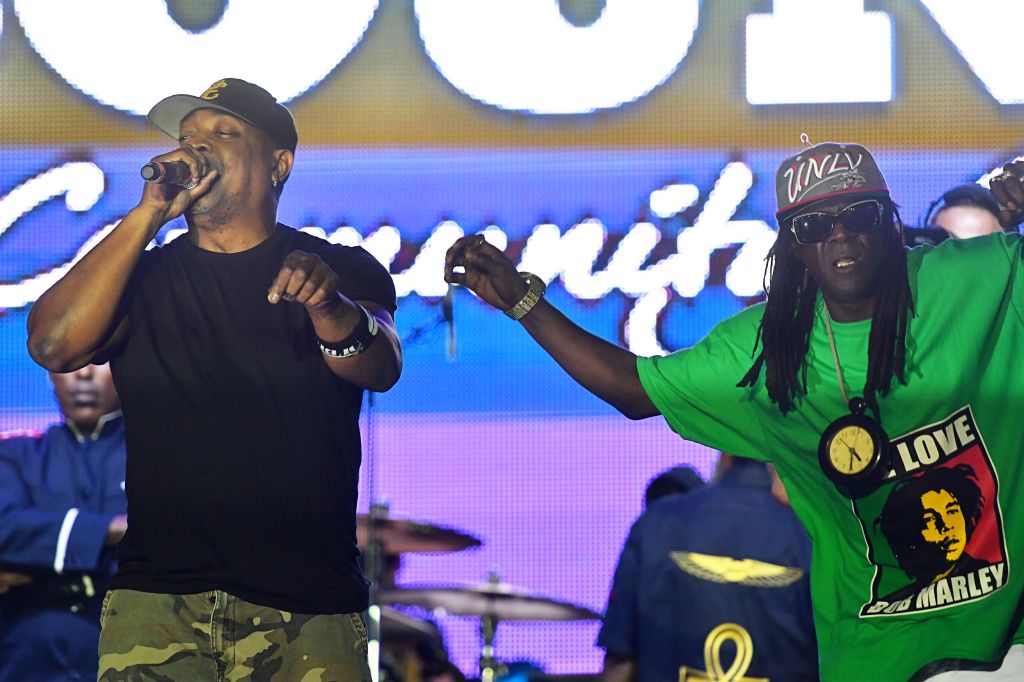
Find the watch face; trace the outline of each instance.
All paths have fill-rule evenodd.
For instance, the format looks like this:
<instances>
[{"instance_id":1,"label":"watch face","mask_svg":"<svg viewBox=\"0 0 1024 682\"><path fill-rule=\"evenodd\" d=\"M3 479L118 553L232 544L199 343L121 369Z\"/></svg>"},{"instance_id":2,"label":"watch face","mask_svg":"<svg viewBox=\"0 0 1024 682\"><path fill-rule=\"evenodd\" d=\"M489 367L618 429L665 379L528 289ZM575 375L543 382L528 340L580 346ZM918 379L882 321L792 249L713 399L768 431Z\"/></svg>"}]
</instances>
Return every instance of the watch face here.
<instances>
[{"instance_id":1,"label":"watch face","mask_svg":"<svg viewBox=\"0 0 1024 682\"><path fill-rule=\"evenodd\" d=\"M828 446L829 460L836 471L846 475L856 475L863 471L872 463L875 456L876 445L873 437L866 429L858 425L847 425L836 432Z\"/></svg>"}]
</instances>

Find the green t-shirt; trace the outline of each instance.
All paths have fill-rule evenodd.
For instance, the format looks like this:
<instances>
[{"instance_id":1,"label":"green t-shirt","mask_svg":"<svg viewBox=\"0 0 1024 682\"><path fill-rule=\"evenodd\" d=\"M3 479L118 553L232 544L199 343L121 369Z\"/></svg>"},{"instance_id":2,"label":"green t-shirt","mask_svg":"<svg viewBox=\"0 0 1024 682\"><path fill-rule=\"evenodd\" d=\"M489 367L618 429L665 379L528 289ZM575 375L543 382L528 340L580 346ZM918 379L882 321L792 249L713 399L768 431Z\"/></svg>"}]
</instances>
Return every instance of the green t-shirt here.
<instances>
[{"instance_id":1,"label":"green t-shirt","mask_svg":"<svg viewBox=\"0 0 1024 682\"><path fill-rule=\"evenodd\" d=\"M813 539L812 590L822 677L827 680L903 680L942 668L942 660L992 661L1000 659L1012 643L1024 643L1022 580L1011 568L1012 559L1024 556L1024 496L1021 489L1024 444L1024 385L1015 374L1024 351L1024 280L1021 276L1022 242L1018 236L996 235L908 251L908 271L917 312L908 325L907 352L908 384L894 383L889 396L880 399L881 420L894 445L894 471L878 491L854 502L841 496L819 468L817 452L820 435L830 422L849 412L843 401L825 328L820 298L807 359L807 393L785 417L767 395L764 369L755 387L735 387L753 363L752 351L764 304L754 305L722 323L691 349L638 361L639 376L648 395L677 434L721 451L774 462L791 498L793 508ZM862 395L868 361L869 321L832 325L848 395Z\"/></svg>"}]
</instances>

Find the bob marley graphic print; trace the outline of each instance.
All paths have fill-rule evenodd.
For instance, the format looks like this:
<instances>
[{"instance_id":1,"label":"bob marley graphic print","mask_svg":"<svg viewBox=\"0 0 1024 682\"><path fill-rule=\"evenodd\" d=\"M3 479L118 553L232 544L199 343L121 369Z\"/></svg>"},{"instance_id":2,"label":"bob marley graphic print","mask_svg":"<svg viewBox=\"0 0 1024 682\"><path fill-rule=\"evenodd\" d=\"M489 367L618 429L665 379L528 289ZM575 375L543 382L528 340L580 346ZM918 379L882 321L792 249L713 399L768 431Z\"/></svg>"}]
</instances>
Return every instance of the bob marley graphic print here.
<instances>
[{"instance_id":1,"label":"bob marley graphic print","mask_svg":"<svg viewBox=\"0 0 1024 682\"><path fill-rule=\"evenodd\" d=\"M871 590L871 600L863 605L860 617L902 615L946 608L981 599L1001 589L1007 583L1009 571L997 494L998 482L981 434L977 430L970 407L964 407L940 422L916 430L893 440L893 469L878 492L854 504L869 546L869 558L876 568Z\"/></svg>"}]
</instances>

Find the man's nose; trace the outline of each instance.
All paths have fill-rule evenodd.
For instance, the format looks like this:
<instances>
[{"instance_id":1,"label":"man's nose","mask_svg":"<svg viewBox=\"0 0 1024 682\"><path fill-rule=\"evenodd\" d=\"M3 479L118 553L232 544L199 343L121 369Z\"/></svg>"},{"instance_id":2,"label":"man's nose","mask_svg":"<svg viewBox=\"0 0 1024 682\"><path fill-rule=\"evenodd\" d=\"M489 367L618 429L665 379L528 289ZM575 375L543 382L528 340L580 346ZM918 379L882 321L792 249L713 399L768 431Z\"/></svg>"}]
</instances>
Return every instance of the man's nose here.
<instances>
[{"instance_id":1,"label":"man's nose","mask_svg":"<svg viewBox=\"0 0 1024 682\"><path fill-rule=\"evenodd\" d=\"M856 233L849 231L843 223L842 219L838 218L833 222L833 227L826 241L842 241L850 238L856 235Z\"/></svg>"},{"instance_id":2,"label":"man's nose","mask_svg":"<svg viewBox=\"0 0 1024 682\"><path fill-rule=\"evenodd\" d=\"M188 146L197 151L202 152L208 151L210 147L207 141L201 135L193 135L181 144L184 146Z\"/></svg>"},{"instance_id":3,"label":"man's nose","mask_svg":"<svg viewBox=\"0 0 1024 682\"><path fill-rule=\"evenodd\" d=\"M73 376L77 379L84 380L90 380L93 378L95 370L95 365L89 364L73 372Z\"/></svg>"}]
</instances>

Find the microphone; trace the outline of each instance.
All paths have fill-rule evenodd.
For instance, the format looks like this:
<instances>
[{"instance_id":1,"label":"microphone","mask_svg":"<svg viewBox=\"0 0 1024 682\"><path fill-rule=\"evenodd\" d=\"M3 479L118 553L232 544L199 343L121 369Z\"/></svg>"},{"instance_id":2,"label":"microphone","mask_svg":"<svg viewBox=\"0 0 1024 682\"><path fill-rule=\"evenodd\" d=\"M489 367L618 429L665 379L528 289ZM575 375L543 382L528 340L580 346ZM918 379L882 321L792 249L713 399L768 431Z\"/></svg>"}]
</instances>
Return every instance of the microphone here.
<instances>
[{"instance_id":1,"label":"microphone","mask_svg":"<svg viewBox=\"0 0 1024 682\"><path fill-rule=\"evenodd\" d=\"M169 184L179 186L185 189L193 189L198 183L198 179L194 179L187 164L179 161L171 161L165 162L151 161L143 166L140 171L141 176L147 183L162 184Z\"/></svg>"},{"instance_id":2,"label":"microphone","mask_svg":"<svg viewBox=\"0 0 1024 682\"><path fill-rule=\"evenodd\" d=\"M455 288L454 284L449 283L447 291L442 300L442 318L447 324L448 328L447 351L447 357L451 360L455 358L456 354L455 329L453 310L453 300Z\"/></svg>"}]
</instances>

